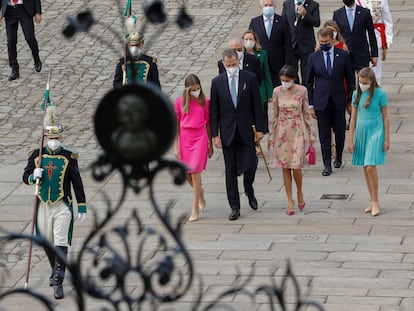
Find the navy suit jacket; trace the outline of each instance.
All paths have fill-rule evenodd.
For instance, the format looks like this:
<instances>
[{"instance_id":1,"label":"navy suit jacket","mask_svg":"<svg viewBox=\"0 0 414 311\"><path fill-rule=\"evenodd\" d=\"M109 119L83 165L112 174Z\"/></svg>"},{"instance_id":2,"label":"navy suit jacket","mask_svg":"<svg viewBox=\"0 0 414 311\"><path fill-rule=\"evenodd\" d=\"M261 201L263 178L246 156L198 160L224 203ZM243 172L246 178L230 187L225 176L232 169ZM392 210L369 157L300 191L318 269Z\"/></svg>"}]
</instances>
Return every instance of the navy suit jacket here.
<instances>
[{"instance_id":1,"label":"navy suit jacket","mask_svg":"<svg viewBox=\"0 0 414 311\"><path fill-rule=\"evenodd\" d=\"M340 32L344 38L348 47L352 62L355 70L358 70L364 67L368 67L370 62L370 57L378 57L378 50L371 13L370 10L356 5L353 31L350 30L345 7L343 7L335 11L333 15L333 20L336 21L340 28ZM369 45L367 39L367 35L368 33Z\"/></svg>"},{"instance_id":2,"label":"navy suit jacket","mask_svg":"<svg viewBox=\"0 0 414 311\"><path fill-rule=\"evenodd\" d=\"M260 85L263 79L260 62L259 58L255 55L247 54L249 53L244 52L242 69L245 70L252 72L256 77L258 81L259 85ZM225 72L225 68L222 62L222 60L219 60L218 63L219 70L219 74Z\"/></svg>"},{"instance_id":3,"label":"navy suit jacket","mask_svg":"<svg viewBox=\"0 0 414 311\"><path fill-rule=\"evenodd\" d=\"M24 1L23 2L23 6L25 10L30 16L34 16L36 14L42 14L41 7L41 1L39 0L26 0ZM2 16L4 17L6 15L7 7L8 0L2 0L1 5Z\"/></svg>"},{"instance_id":4,"label":"navy suit jacket","mask_svg":"<svg viewBox=\"0 0 414 311\"><path fill-rule=\"evenodd\" d=\"M296 16L295 0L286 0L283 2L282 17L286 18L290 27L292 40L292 46L293 50L306 55L314 52L316 43L314 32L314 27L320 27L320 18L319 3L315 1L311 0L305 0L303 5L307 12L305 16Z\"/></svg>"},{"instance_id":5,"label":"navy suit jacket","mask_svg":"<svg viewBox=\"0 0 414 311\"><path fill-rule=\"evenodd\" d=\"M307 67L306 86L308 90L309 100L309 105L314 107L315 110L320 111L325 110L328 103L329 96L331 97L337 109L345 109L346 105L350 98L355 87L355 77L350 58L347 52L337 48L334 48L334 57L332 73L330 77L326 69L323 52L320 50L310 54ZM344 79L346 80L347 92L346 92L344 84Z\"/></svg>"},{"instance_id":6,"label":"navy suit jacket","mask_svg":"<svg viewBox=\"0 0 414 311\"><path fill-rule=\"evenodd\" d=\"M292 55L293 57L291 38L290 29L287 20L282 16L275 14L273 18L273 24L270 39L267 36L264 24L263 14L252 19L248 28L252 30L258 35L262 48L267 51L269 62L269 67L273 82L278 82L275 84L280 85L279 72L282 67L287 64L292 65Z\"/></svg>"},{"instance_id":7,"label":"navy suit jacket","mask_svg":"<svg viewBox=\"0 0 414 311\"><path fill-rule=\"evenodd\" d=\"M233 140L237 129L243 145L254 145L254 135L252 127L254 124L258 132L264 132L264 116L257 78L251 72L244 70L239 70L239 78L237 102L237 108L234 107L230 93L227 73L225 72L219 75L212 80L210 102L210 121L212 137L220 136L223 146L229 146Z\"/></svg>"}]
</instances>

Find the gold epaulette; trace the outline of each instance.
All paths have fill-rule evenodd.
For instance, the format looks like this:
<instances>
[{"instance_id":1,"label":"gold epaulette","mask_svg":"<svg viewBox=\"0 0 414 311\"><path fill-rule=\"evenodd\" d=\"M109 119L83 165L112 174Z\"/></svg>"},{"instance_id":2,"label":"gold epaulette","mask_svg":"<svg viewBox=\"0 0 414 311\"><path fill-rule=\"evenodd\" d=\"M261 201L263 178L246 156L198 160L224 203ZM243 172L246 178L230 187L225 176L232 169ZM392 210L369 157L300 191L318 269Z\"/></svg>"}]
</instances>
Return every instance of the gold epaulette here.
<instances>
[{"instance_id":1,"label":"gold epaulette","mask_svg":"<svg viewBox=\"0 0 414 311\"><path fill-rule=\"evenodd\" d=\"M28 153L28 157L30 157L33 153L35 150L36 149L31 149Z\"/></svg>"},{"instance_id":2,"label":"gold epaulette","mask_svg":"<svg viewBox=\"0 0 414 311\"><path fill-rule=\"evenodd\" d=\"M158 60L157 57L153 57L152 60L155 64L156 64Z\"/></svg>"},{"instance_id":3,"label":"gold epaulette","mask_svg":"<svg viewBox=\"0 0 414 311\"><path fill-rule=\"evenodd\" d=\"M72 152L71 154L71 158L77 160L78 160L79 156L78 152Z\"/></svg>"}]
</instances>

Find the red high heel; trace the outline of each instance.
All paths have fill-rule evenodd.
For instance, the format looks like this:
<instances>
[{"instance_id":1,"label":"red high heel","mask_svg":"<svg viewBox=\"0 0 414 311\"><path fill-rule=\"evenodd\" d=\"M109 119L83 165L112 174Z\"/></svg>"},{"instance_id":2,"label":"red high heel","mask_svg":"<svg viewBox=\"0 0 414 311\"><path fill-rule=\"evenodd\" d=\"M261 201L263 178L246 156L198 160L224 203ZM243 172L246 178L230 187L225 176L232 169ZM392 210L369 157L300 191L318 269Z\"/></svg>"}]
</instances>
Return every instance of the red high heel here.
<instances>
[{"instance_id":1,"label":"red high heel","mask_svg":"<svg viewBox=\"0 0 414 311\"><path fill-rule=\"evenodd\" d=\"M302 204L298 204L298 208L300 211L304 211L303 210L305 207L305 202Z\"/></svg>"}]
</instances>

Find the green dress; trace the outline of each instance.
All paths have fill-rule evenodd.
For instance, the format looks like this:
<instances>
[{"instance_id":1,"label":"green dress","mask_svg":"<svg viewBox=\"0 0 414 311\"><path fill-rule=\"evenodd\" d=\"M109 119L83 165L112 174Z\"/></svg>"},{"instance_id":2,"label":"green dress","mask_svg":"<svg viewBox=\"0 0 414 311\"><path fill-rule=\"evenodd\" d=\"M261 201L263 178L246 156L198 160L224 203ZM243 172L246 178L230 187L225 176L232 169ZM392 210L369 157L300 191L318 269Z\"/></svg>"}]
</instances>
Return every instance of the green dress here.
<instances>
[{"instance_id":1,"label":"green dress","mask_svg":"<svg viewBox=\"0 0 414 311\"><path fill-rule=\"evenodd\" d=\"M273 87L270 73L269 68L267 52L264 50L260 50L262 51L255 51L255 55L259 58L263 77L262 83L260 85L260 92L261 98L263 103L267 102L269 98L272 98L273 91Z\"/></svg>"},{"instance_id":2,"label":"green dress","mask_svg":"<svg viewBox=\"0 0 414 311\"><path fill-rule=\"evenodd\" d=\"M359 103L355 103L356 95L356 91L354 91L352 101L353 107L357 107L357 114L354 138L354 152L352 158L352 164L356 166L374 166L384 164L386 156L384 149L384 144L385 134L382 113L382 107L387 105L387 97L385 91L378 87L374 89L374 94L367 109L364 107L366 100L369 95L368 90L362 93Z\"/></svg>"}]
</instances>

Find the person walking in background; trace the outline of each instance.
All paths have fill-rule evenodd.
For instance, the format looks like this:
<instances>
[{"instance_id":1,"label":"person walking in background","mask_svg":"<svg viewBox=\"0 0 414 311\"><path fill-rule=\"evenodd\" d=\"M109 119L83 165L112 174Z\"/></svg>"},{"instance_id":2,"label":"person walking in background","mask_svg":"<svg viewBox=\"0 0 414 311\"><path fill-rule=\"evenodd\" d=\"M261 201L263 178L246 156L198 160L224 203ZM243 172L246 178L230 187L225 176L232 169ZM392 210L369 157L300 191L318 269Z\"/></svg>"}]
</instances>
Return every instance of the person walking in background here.
<instances>
[{"instance_id":1,"label":"person walking in background","mask_svg":"<svg viewBox=\"0 0 414 311\"><path fill-rule=\"evenodd\" d=\"M257 34L263 49L267 52L269 61L269 66L273 87L280 85L279 74L280 69L286 64L291 65L293 56L290 29L287 20L282 16L275 14L275 5L273 0L260 0L260 5L262 9L262 15L256 17L251 19L249 27L252 30Z\"/></svg>"},{"instance_id":2,"label":"person walking in background","mask_svg":"<svg viewBox=\"0 0 414 311\"><path fill-rule=\"evenodd\" d=\"M388 2L387 0L356 0L357 4L362 7L369 9L372 17L377 41L378 51L378 58L377 65L372 68L375 74L376 78L378 84L381 85L382 61L386 59L386 55L388 48L390 48L393 42L393 22Z\"/></svg>"},{"instance_id":3,"label":"person walking in background","mask_svg":"<svg viewBox=\"0 0 414 311\"><path fill-rule=\"evenodd\" d=\"M258 203L254 193L253 185L258 162L255 146L263 138L264 124L264 117L262 108L258 82L255 76L248 71L239 69L237 54L233 49L225 49L222 54L222 60L226 71L213 79L211 85L210 110L211 130L214 146L223 149L227 197L231 210L228 220L237 220L240 216L240 199L237 178L239 171L243 174L244 191L248 198L249 205L253 210L257 210ZM257 135L254 134L252 126L256 127Z\"/></svg>"},{"instance_id":4,"label":"person walking in background","mask_svg":"<svg viewBox=\"0 0 414 311\"><path fill-rule=\"evenodd\" d=\"M333 39L332 44L337 48L341 49L345 51L349 51L348 47L341 33L338 25L335 21L331 20L329 20L324 23L323 27L327 27L332 30L333 34ZM320 50L319 43L318 42L316 50Z\"/></svg>"},{"instance_id":5,"label":"person walking in background","mask_svg":"<svg viewBox=\"0 0 414 311\"><path fill-rule=\"evenodd\" d=\"M287 215L294 215L294 207L295 203L292 193L292 178L294 179L297 191L298 208L301 212L305 207L305 202L302 190L302 179L303 181L302 169L306 162L306 152L309 145L315 143L315 134L312 125L312 119L309 112L308 105L308 95L306 87L295 83L297 72L293 66L285 65L280 72L281 86L275 88L273 94L273 108L271 117L268 144L268 148L272 153L270 164L273 167L279 166L283 171L283 180L288 201Z\"/></svg>"},{"instance_id":6,"label":"person walking in background","mask_svg":"<svg viewBox=\"0 0 414 311\"><path fill-rule=\"evenodd\" d=\"M345 111L348 100L346 94L351 94L354 89L355 81L355 76L352 68L352 64L348 53L333 46L333 34L330 28L324 27L318 31L318 38L320 49L309 56L306 83L309 96L310 110L312 117L317 118L319 135L322 153L324 168L322 175L327 177L332 173L331 160L331 128L334 129L336 148L336 157L334 161L334 167L339 169L342 165L342 155L344 146L345 132ZM344 86L344 78L346 80L347 92Z\"/></svg>"},{"instance_id":7,"label":"person walking in background","mask_svg":"<svg viewBox=\"0 0 414 311\"><path fill-rule=\"evenodd\" d=\"M260 93L263 105L264 117L265 117L264 124L264 133L268 132L269 125L268 118L268 102L271 101L273 89L272 84L269 68L267 52L262 49L259 38L255 32L251 30L247 30L243 35L245 51L251 55L255 55L259 58L261 71L263 79L260 85Z\"/></svg>"},{"instance_id":8,"label":"person walking in background","mask_svg":"<svg viewBox=\"0 0 414 311\"><path fill-rule=\"evenodd\" d=\"M127 65L124 64L125 60L124 57L119 58L116 65L113 83L113 88L118 87L123 85L123 83L128 84L135 82L148 82L153 84L160 88L159 74L157 64L157 58L149 56L143 53L144 43L144 37L142 33L138 32L133 32L128 35L128 45L127 43L128 50ZM124 81L124 73L125 75L126 81ZM134 64L134 69L132 64Z\"/></svg>"},{"instance_id":9,"label":"person walking in background","mask_svg":"<svg viewBox=\"0 0 414 311\"><path fill-rule=\"evenodd\" d=\"M306 71L306 67L309 54L313 53L315 48L316 42L314 32L314 27L320 27L320 20L319 3L312 0L285 0L283 3L282 15L288 22L291 31L293 55L293 65L295 69L301 73L301 84L305 85Z\"/></svg>"},{"instance_id":10,"label":"person walking in background","mask_svg":"<svg viewBox=\"0 0 414 311\"><path fill-rule=\"evenodd\" d=\"M191 74L186 77L184 84L185 89L182 97L176 99L174 106L177 119L177 135L175 147L175 153L176 157L187 165L187 180L193 189L193 205L191 215L189 219L190 223L199 219L199 210L203 211L205 207L205 203L204 192L202 188L201 172L205 170L208 158L212 157L213 149L211 138L210 119L210 111L209 113L210 102L204 95L199 78L195 74Z\"/></svg>"},{"instance_id":11,"label":"person walking in background","mask_svg":"<svg viewBox=\"0 0 414 311\"><path fill-rule=\"evenodd\" d=\"M253 55L246 53L245 51L243 38L239 37L234 37L229 40L228 47L236 52L238 57L239 69L242 70L246 70L252 72L256 77L259 84L260 85L263 79L261 67L259 59ZM226 71L222 59L218 61L219 74L220 74Z\"/></svg>"},{"instance_id":12,"label":"person walking in background","mask_svg":"<svg viewBox=\"0 0 414 311\"><path fill-rule=\"evenodd\" d=\"M42 68L42 63L39 56L39 50L37 41L35 37L34 23L33 19L38 25L42 19L41 0L2 0L1 5L2 17L5 17L6 27L9 65L12 70L8 80L10 81L18 79L20 77L19 72L19 64L17 58L17 37L18 25L20 22L24 35L25 39L31 50L34 61L34 67L36 72L40 72ZM0 26L2 20L0 18Z\"/></svg>"},{"instance_id":13,"label":"person walking in background","mask_svg":"<svg viewBox=\"0 0 414 311\"><path fill-rule=\"evenodd\" d=\"M357 72L364 67L369 67L370 63L374 66L377 66L378 56L378 50L372 18L369 10L361 7L355 4L355 0L343 0L345 6L333 12L333 20L338 24L340 31L344 38L346 43L347 43L354 70Z\"/></svg>"},{"instance_id":14,"label":"person walking in background","mask_svg":"<svg viewBox=\"0 0 414 311\"><path fill-rule=\"evenodd\" d=\"M378 165L385 164L386 153L389 149L390 143L389 121L387 109L387 97L385 91L380 88L376 80L374 72L371 68L367 67L360 70L358 77L359 84L352 97L352 111L349 135L348 149L352 154L352 164L356 166L363 166L365 179L370 197L370 204L364 211L374 216L380 215L380 211L378 193L378 176L376 166Z\"/></svg>"}]
</instances>

